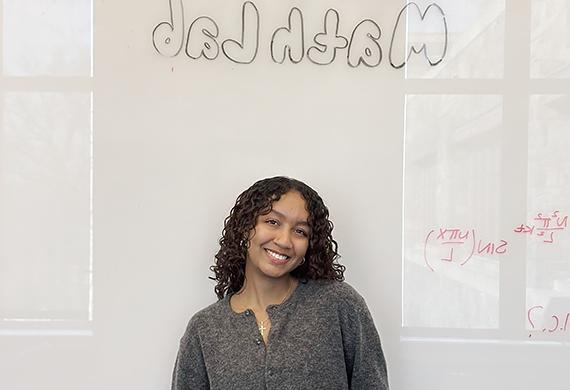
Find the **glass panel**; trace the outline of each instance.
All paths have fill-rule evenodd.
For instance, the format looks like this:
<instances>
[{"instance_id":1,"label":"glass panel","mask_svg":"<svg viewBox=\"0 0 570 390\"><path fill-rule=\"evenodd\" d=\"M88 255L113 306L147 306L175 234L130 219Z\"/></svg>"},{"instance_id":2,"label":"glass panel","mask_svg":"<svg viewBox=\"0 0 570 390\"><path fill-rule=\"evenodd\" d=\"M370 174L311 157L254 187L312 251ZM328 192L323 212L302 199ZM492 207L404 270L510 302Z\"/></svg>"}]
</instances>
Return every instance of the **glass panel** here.
<instances>
[{"instance_id":1,"label":"glass panel","mask_svg":"<svg viewBox=\"0 0 570 390\"><path fill-rule=\"evenodd\" d=\"M504 0L441 0L436 2L443 11L447 25L447 48L445 56L441 63L431 67L423 54L411 54L407 69L406 78L502 78L504 66L504 24L505 5ZM426 13L427 7L434 2L430 0L420 0L410 4L417 3L421 12L426 14L422 20L418 11L408 11L407 24L408 31L407 44L407 52L411 51L412 46L419 50L425 43L428 57L436 60L439 53L443 52L445 43L445 35L439 10L433 7ZM404 51L403 47L399 50L401 56ZM408 9L413 10L413 6Z\"/></svg>"},{"instance_id":2,"label":"glass panel","mask_svg":"<svg viewBox=\"0 0 570 390\"><path fill-rule=\"evenodd\" d=\"M566 78L570 77L570 2L567 0L532 0L532 7L531 38L531 56L530 69L531 77L538 78Z\"/></svg>"},{"instance_id":3,"label":"glass panel","mask_svg":"<svg viewBox=\"0 0 570 390\"><path fill-rule=\"evenodd\" d=\"M90 228L90 93L33 93L7 93L4 99L5 114L0 139L0 185L1 189L0 202L0 320L35 319L64 319L87 320L89 310Z\"/></svg>"},{"instance_id":4,"label":"glass panel","mask_svg":"<svg viewBox=\"0 0 570 390\"><path fill-rule=\"evenodd\" d=\"M4 60L4 71L6 75L15 76L90 76L91 48L91 0L3 0L4 8L3 34Z\"/></svg>"},{"instance_id":5,"label":"glass panel","mask_svg":"<svg viewBox=\"0 0 570 390\"><path fill-rule=\"evenodd\" d=\"M524 225L519 234L526 236L527 244L527 306L528 314L527 329L532 330L531 337L548 338L570 337L570 262L568 256L570 252L570 229L568 228L570 211L570 135L569 131L570 125L570 95L536 95L530 97L528 156L528 210L527 221L521 221Z\"/></svg>"},{"instance_id":6,"label":"glass panel","mask_svg":"<svg viewBox=\"0 0 570 390\"><path fill-rule=\"evenodd\" d=\"M502 130L502 100L500 96L426 95L409 95L406 99L406 121L404 190L404 280L403 325L411 327L473 328L486 329L499 327L499 262L506 249L506 243L499 231L500 212L501 150L500 142Z\"/></svg>"}]
</instances>

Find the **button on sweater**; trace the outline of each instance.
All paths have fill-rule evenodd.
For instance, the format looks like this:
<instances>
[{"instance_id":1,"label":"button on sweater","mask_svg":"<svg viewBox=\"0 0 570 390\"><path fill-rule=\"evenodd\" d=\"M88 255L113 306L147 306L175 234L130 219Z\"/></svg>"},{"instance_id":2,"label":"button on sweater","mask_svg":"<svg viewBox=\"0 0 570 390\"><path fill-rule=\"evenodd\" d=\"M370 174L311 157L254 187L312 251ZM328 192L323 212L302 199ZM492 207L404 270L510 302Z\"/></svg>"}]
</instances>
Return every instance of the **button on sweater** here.
<instances>
[{"instance_id":1,"label":"button on sweater","mask_svg":"<svg viewBox=\"0 0 570 390\"><path fill-rule=\"evenodd\" d=\"M388 385L386 365L378 333L364 299L346 282L309 280L301 282L287 301L281 304L268 306L267 311L272 325L266 346L262 338L251 309L237 314L231 308L229 295L195 314L191 319L181 340L173 375L172 390L228 389L251 390L265 389L294 390L337 389L388 390Z\"/></svg>"}]
</instances>

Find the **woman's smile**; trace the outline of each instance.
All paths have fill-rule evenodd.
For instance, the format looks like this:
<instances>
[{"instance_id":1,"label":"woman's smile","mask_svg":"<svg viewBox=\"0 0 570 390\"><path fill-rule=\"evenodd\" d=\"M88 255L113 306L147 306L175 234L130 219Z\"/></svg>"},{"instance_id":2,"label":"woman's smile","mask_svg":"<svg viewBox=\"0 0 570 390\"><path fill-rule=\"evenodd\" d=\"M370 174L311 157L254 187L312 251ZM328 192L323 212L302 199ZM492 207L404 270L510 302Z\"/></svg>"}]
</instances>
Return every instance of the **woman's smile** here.
<instances>
[{"instance_id":1,"label":"woman's smile","mask_svg":"<svg viewBox=\"0 0 570 390\"><path fill-rule=\"evenodd\" d=\"M271 261L276 264L284 264L288 262L291 257L266 248L265 249L265 250L268 254Z\"/></svg>"}]
</instances>

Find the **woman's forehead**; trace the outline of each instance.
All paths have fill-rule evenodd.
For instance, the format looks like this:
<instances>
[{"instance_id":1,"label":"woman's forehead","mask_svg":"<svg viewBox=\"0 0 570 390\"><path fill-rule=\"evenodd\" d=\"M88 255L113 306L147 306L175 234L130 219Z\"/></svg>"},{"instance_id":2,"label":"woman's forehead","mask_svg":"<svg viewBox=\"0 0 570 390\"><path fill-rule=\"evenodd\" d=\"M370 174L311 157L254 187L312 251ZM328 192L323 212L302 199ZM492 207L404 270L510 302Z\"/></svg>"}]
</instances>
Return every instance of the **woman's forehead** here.
<instances>
[{"instance_id":1,"label":"woman's forehead","mask_svg":"<svg viewBox=\"0 0 570 390\"><path fill-rule=\"evenodd\" d=\"M289 191L281 196L278 200L275 200L271 203L270 208L266 214L273 213L283 218L294 219L300 220L300 222L307 222L310 214L308 210L308 206L306 201L301 194L295 191Z\"/></svg>"}]
</instances>

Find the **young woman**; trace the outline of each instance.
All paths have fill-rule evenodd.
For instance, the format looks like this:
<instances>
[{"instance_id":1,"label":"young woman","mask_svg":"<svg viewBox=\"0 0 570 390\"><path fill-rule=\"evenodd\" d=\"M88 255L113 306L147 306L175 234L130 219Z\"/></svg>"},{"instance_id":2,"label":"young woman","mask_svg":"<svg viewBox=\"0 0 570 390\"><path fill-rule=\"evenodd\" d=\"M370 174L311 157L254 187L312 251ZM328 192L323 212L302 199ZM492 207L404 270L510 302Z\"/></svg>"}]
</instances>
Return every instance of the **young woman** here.
<instances>
[{"instance_id":1,"label":"young woman","mask_svg":"<svg viewBox=\"0 0 570 390\"><path fill-rule=\"evenodd\" d=\"M223 389L332 389L388 389L386 365L378 334L364 299L344 281L344 266L337 263L337 244L332 237L333 225L329 219L329 213L320 196L305 183L285 177L275 177L258 181L240 195L225 222L215 265L211 267L217 283L215 290L219 301L193 315L181 340L173 375L172 390Z\"/></svg>"}]
</instances>

